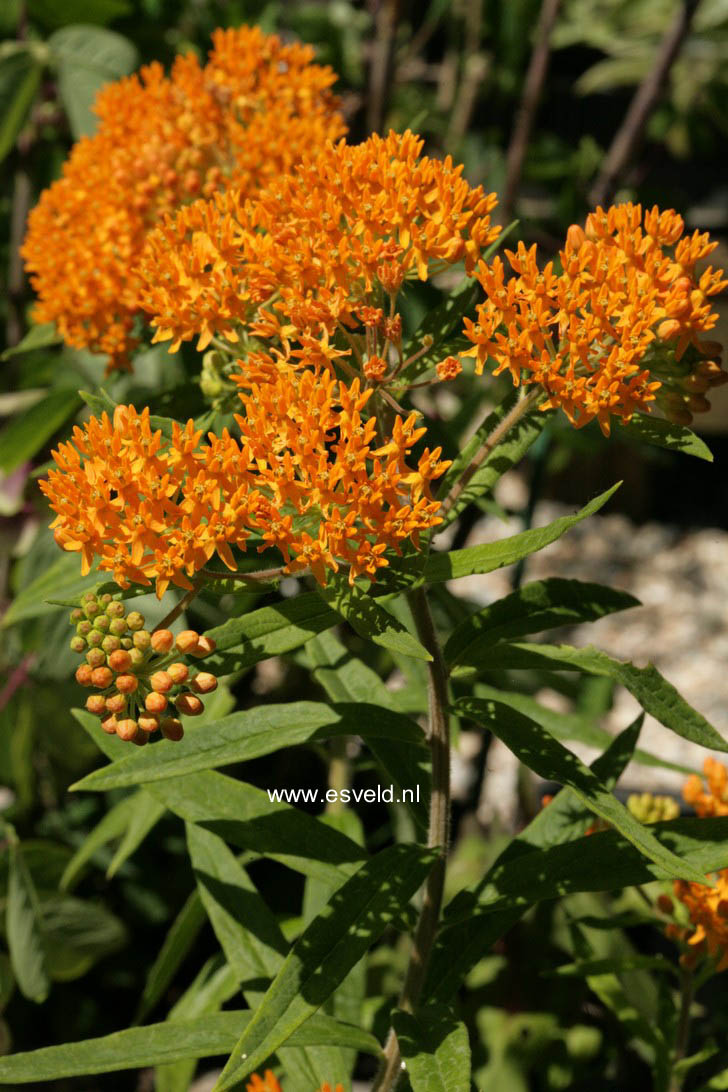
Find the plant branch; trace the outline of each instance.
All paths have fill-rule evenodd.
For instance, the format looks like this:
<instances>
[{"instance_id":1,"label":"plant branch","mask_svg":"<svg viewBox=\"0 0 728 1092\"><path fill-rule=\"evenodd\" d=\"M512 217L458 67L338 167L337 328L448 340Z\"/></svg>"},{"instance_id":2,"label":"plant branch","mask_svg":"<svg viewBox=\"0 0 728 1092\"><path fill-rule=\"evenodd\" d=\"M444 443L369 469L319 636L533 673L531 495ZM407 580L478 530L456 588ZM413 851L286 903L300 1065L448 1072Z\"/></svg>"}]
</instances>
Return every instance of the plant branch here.
<instances>
[{"instance_id":1,"label":"plant branch","mask_svg":"<svg viewBox=\"0 0 728 1092\"><path fill-rule=\"evenodd\" d=\"M542 392L539 388L534 388L531 392L519 400L513 408L496 427L477 452L468 466L454 485L442 504L439 515L445 516L454 506L475 473L511 428L528 412L535 407Z\"/></svg>"},{"instance_id":2,"label":"plant branch","mask_svg":"<svg viewBox=\"0 0 728 1092\"><path fill-rule=\"evenodd\" d=\"M638 88L621 125L615 136L602 164L599 174L589 194L589 202L592 207L603 205L612 197L617 180L630 160L642 138L648 120L661 96L671 68L687 37L700 0L683 0L675 20L664 36L652 68Z\"/></svg>"},{"instance_id":3,"label":"plant branch","mask_svg":"<svg viewBox=\"0 0 728 1092\"><path fill-rule=\"evenodd\" d=\"M235 571L221 571L204 568L200 571L203 576L210 579L231 580L254 583L258 583L278 580L289 575L300 577L309 574L310 569L306 568L295 572L290 572L287 567L283 566L278 568L258 570L246 573Z\"/></svg>"},{"instance_id":4,"label":"plant branch","mask_svg":"<svg viewBox=\"0 0 728 1092\"><path fill-rule=\"evenodd\" d=\"M428 739L431 753L432 779L428 840L428 846L439 850L440 854L428 877L404 983L399 1002L400 1009L411 1013L419 1001L437 931L443 894L450 829L450 752L447 672L424 587L407 594L419 639L432 657L428 667ZM401 1054L396 1034L390 1029L381 1066L371 1092L392 1092L401 1073Z\"/></svg>"},{"instance_id":5,"label":"plant branch","mask_svg":"<svg viewBox=\"0 0 728 1092\"><path fill-rule=\"evenodd\" d=\"M695 993L695 981L692 969L682 968L682 977L681 1004L676 1035L673 1059L673 1066L683 1058L687 1052L689 1037L691 1009ZM673 1073L670 1085L670 1092L680 1092L682 1084L681 1078Z\"/></svg>"},{"instance_id":6,"label":"plant branch","mask_svg":"<svg viewBox=\"0 0 728 1092\"><path fill-rule=\"evenodd\" d=\"M193 585L186 593L178 603L155 627L155 631L166 628L175 621L186 608L194 599L200 591L204 581L198 576Z\"/></svg>"},{"instance_id":7,"label":"plant branch","mask_svg":"<svg viewBox=\"0 0 728 1092\"><path fill-rule=\"evenodd\" d=\"M543 0L535 33L535 42L525 80L522 98L518 110L506 160L506 179L500 209L500 218L505 224L511 220L515 198L520 182L529 139L541 97L549 62L551 34L559 12L561 0Z\"/></svg>"}]
</instances>

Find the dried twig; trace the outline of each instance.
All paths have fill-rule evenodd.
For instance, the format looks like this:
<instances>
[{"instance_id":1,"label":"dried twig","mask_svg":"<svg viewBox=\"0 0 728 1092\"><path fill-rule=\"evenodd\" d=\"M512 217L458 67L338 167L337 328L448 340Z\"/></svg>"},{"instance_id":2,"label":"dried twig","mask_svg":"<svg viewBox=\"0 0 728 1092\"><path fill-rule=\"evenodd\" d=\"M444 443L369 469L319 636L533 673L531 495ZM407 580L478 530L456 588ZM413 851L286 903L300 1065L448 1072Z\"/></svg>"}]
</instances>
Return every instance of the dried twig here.
<instances>
[{"instance_id":1,"label":"dried twig","mask_svg":"<svg viewBox=\"0 0 728 1092\"><path fill-rule=\"evenodd\" d=\"M511 221L515 197L520 183L525 156L531 132L540 100L548 66L551 34L560 8L561 0L543 0L535 33L535 41L527 72L521 101L518 110L506 160L506 179L500 207L500 222L507 223Z\"/></svg>"},{"instance_id":2,"label":"dried twig","mask_svg":"<svg viewBox=\"0 0 728 1092\"><path fill-rule=\"evenodd\" d=\"M605 204L612 196L617 180L632 157L643 136L647 122L662 94L671 68L687 37L700 0L684 0L674 22L664 36L652 68L638 88L621 125L615 136L602 164L599 174L589 194L589 202L592 207Z\"/></svg>"}]
</instances>

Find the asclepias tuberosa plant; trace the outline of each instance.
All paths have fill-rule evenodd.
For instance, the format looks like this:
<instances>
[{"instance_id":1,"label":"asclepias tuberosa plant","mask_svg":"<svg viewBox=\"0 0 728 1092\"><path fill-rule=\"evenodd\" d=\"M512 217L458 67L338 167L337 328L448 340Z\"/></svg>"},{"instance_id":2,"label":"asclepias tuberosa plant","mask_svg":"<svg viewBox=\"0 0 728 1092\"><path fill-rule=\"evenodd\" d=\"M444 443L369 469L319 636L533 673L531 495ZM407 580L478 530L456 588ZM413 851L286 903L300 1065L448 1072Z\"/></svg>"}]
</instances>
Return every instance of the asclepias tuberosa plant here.
<instances>
[{"instance_id":1,"label":"asclepias tuberosa plant","mask_svg":"<svg viewBox=\"0 0 728 1092\"><path fill-rule=\"evenodd\" d=\"M182 421L99 390L84 395L92 413L58 447L42 484L59 549L78 556L81 580L68 603L84 707L73 714L108 760L73 787L80 792L121 792L115 807L140 825L129 854L168 812L182 820L196 886L150 976L136 1024L108 1036L0 1058L0 1081L16 1084L173 1063L226 1055L215 1089L298 1092L350 1087L355 1066L367 1055L374 1092L408 1082L414 1092L469 1092L472 1048L462 1006L467 976L531 907L574 893L651 887L642 915L679 947L657 1025L631 1020L660 1090L676 1089L687 1072L694 991L728 963L728 813L723 766L708 766L709 789L692 779L685 791L698 816L676 819L654 804L625 806L611 790L629 761L660 761L636 749L640 719L610 740L590 768L566 744L579 730L517 689L524 672L602 677L626 688L665 729L713 750L728 751L726 740L652 667L620 662L595 649L533 639L551 629L598 619L636 604L625 592L572 580L536 580L471 613L457 597L457 580L520 562L605 506L616 485L569 516L484 545L446 549L440 536L472 504L484 500L555 418L710 457L688 425L709 409L709 388L724 383L712 299L727 283L706 261L716 245L673 211L627 203L596 209L568 231L557 257L545 262L495 222L497 195L470 185L450 158L431 158L410 130L348 143L330 69L314 64L311 50L246 28L215 33L208 63L179 57L169 77L156 65L102 90L95 136L81 140L31 215L23 252L38 299L36 315L70 345L107 355L109 377L142 368L150 342L195 362L195 415ZM445 898L451 835L450 764L452 734L460 725L496 736L527 768L563 787L472 884ZM386 842L368 845L355 811L338 807L316 816L247 782L240 763L307 743L326 752L332 792L350 789L355 762L370 762L402 799ZM254 664L292 656L318 689L319 700L280 701L234 711L230 689ZM501 372L513 383L457 449L444 447L432 410L444 384L479 383L492 395ZM163 1022L145 1022L206 915L220 947L217 961ZM284 929L254 884L248 865L268 858L306 881L302 913ZM368 1004L365 972L370 953L400 933L407 951L396 986ZM600 976L618 976L592 949L587 930L572 921L573 971L617 1005ZM450 271L460 275L446 301L411 329L407 289ZM184 616L212 596L232 603L228 620L204 633ZM131 600L150 589L171 608L152 626ZM8 827L17 884L32 886ZM14 951L17 930L7 933L20 987L34 990ZM396 668L407 682L400 692L385 683Z\"/></svg>"}]
</instances>

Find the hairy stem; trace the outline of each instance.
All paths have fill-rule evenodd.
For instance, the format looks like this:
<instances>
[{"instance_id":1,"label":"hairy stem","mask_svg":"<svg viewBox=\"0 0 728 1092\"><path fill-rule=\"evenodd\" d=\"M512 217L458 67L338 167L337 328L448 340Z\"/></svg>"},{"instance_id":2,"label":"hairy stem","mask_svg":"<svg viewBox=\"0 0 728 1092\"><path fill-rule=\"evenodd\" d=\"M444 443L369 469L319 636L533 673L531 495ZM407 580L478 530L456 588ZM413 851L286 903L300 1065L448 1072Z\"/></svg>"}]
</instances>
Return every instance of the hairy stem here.
<instances>
[{"instance_id":1,"label":"hairy stem","mask_svg":"<svg viewBox=\"0 0 728 1092\"><path fill-rule=\"evenodd\" d=\"M510 412L506 414L476 453L470 463L461 476L455 483L443 502L439 514L443 516L447 515L457 502L473 476L497 445L514 425L527 413L535 407L543 392L538 388L534 388L531 392L519 400Z\"/></svg>"},{"instance_id":2,"label":"hairy stem","mask_svg":"<svg viewBox=\"0 0 728 1092\"><path fill-rule=\"evenodd\" d=\"M428 847L439 849L440 855L426 882L420 915L413 940L411 953L398 1008L408 1012L413 1011L421 995L438 926L444 886L450 822L450 756L447 673L424 587L409 593L408 597L419 639L433 658L428 667L428 740L431 752L432 782L428 838ZM392 1092L401 1073L401 1055L396 1035L391 1029L380 1068L371 1092Z\"/></svg>"}]
</instances>

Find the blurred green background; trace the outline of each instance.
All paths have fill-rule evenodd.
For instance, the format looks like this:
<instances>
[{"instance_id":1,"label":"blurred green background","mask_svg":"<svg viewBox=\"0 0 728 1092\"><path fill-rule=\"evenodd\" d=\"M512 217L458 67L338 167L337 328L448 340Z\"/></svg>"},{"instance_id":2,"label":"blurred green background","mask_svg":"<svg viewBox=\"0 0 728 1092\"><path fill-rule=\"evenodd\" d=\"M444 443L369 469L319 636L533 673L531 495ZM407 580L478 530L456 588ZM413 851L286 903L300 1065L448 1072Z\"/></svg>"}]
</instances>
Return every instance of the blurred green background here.
<instances>
[{"instance_id":1,"label":"blurred green background","mask_svg":"<svg viewBox=\"0 0 728 1092\"><path fill-rule=\"evenodd\" d=\"M231 0L4 0L0 7L0 347L0 606L7 612L0 636L0 809L18 832L43 905L54 988L41 1009L18 993L0 944L0 1049L26 1049L116 1030L131 1022L147 973L170 923L194 886L179 826L166 816L109 881L104 876L114 850L105 844L61 895L58 883L73 851L118 798L74 797L65 788L95 761L95 750L67 712L78 700L65 610L43 605L48 589L72 589L78 560L57 555L35 479L81 406L76 391L102 382L104 362L55 344L13 353L30 324L31 297L18 254L28 209L59 171L73 139L94 130L91 103L98 87L156 58L167 66L178 51L205 53L213 28L249 22L314 44L318 59L335 67L352 141L374 129L411 127L425 136L429 151L462 161L469 181L509 195L503 221L519 220L508 241L538 242L545 258L555 254L570 222L583 221L615 135L620 132L635 92L654 69L665 39L684 9L680 0L570 0L542 5L540 0L412 0L248 2ZM544 905L474 974L471 1020L482 1041L477 1064L500 1091L650 1087L647 1063L626 1044L612 1018L593 1012L581 983L565 979L545 990L544 1011L533 1015L531 991L540 969L552 966L566 930L561 910ZM618 198L677 208L691 228L708 229L719 239L728 233L725 142L728 134L728 0L686 5L693 20L613 188ZM695 422L717 456L712 466L617 438L607 443L596 428L577 433L558 427L528 457L526 521L542 494L580 504L597 490L625 477L617 502L632 518L728 528L724 470L728 445L728 386L717 392L714 413ZM197 365L192 353L173 363L155 349L135 378L108 383L114 397L174 405L173 384ZM325 776L320 756L301 749L246 766L247 779L310 786ZM241 706L267 700L307 696L306 672L294 658L272 682L255 674L237 681L234 695ZM534 49L544 48L545 78L535 94L520 168L514 171L514 134ZM158 1011L165 1013L215 946L208 928L197 927L188 957ZM270 864L255 876L280 917L295 914L300 892ZM152 1089L149 1075L135 1073L55 1082L57 1091ZM256 600L250 592L221 603L202 596L189 622L204 629ZM464 883L495 851L476 837L461 842L457 866ZM384 949L372 971L375 994L382 992L403 951ZM415 320L436 303L443 285L413 290L408 305ZM6 889L7 845L0 842L0 935ZM481 397L466 377L454 387L461 406ZM458 414L438 424L450 449L457 442ZM389 817L370 808L366 822L387 837ZM538 16L547 8L554 19L546 39ZM720 299L721 329L728 335L728 305ZM461 833L471 827L467 801L459 817ZM728 251L722 242L717 265L728 265ZM151 623L158 607L145 599ZM458 532L463 538L478 509Z\"/></svg>"}]
</instances>

